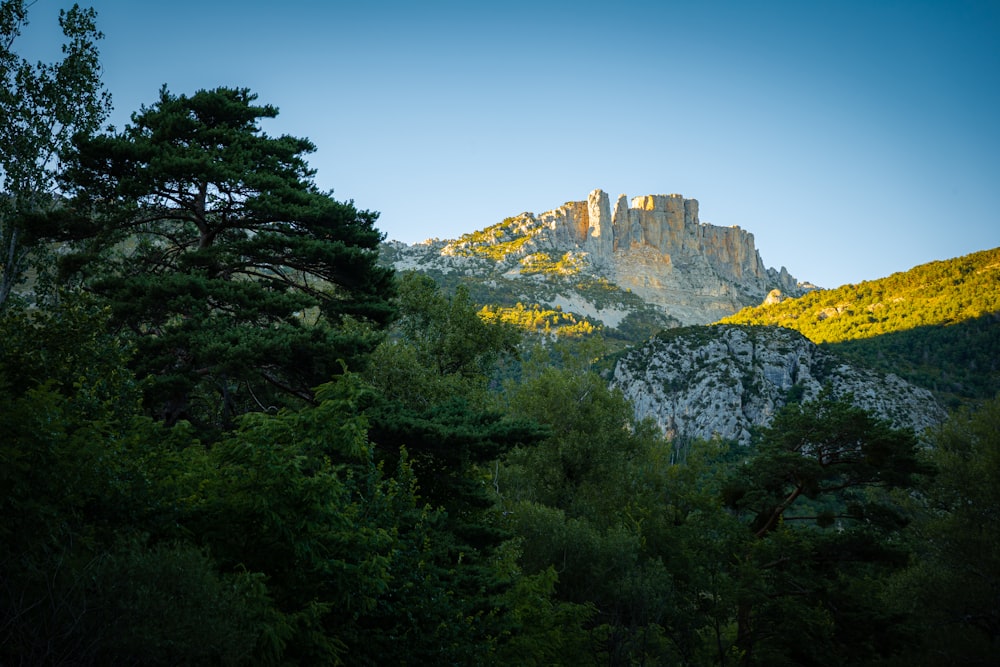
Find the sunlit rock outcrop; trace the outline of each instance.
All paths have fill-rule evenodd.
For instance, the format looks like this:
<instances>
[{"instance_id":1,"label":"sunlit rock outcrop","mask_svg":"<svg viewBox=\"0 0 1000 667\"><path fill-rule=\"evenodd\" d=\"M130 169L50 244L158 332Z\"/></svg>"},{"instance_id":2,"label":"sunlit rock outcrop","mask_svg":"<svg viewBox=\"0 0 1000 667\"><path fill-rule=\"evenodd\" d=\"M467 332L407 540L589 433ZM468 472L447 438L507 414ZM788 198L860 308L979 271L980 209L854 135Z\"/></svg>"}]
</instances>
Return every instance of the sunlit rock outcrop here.
<instances>
[{"instance_id":1,"label":"sunlit rock outcrop","mask_svg":"<svg viewBox=\"0 0 1000 667\"><path fill-rule=\"evenodd\" d=\"M523 213L450 242L428 245L398 254L401 268L415 263L443 271L461 271L467 274L495 271L510 279L518 274L535 275L539 253L556 258L570 252L585 263L584 272L603 279L661 309L665 315L686 325L711 323L746 306L760 304L771 290L778 289L785 295L796 296L806 291L785 269L766 268L756 248L753 235L737 226L722 227L700 222L697 200L675 195L644 195L628 200L626 195L617 196L613 208L608 194L597 188L583 201L573 201L539 215Z\"/></svg>"},{"instance_id":2,"label":"sunlit rock outcrop","mask_svg":"<svg viewBox=\"0 0 1000 667\"><path fill-rule=\"evenodd\" d=\"M587 199L588 235L584 243L585 249L591 253L597 262L604 263L613 256L614 248L614 227L608 194L600 190L594 190Z\"/></svg>"},{"instance_id":3,"label":"sunlit rock outcrop","mask_svg":"<svg viewBox=\"0 0 1000 667\"><path fill-rule=\"evenodd\" d=\"M649 195L632 198L630 205L625 195L618 196L612 214L608 195L599 189L590 193L586 202L572 202L539 216L549 234L547 240L542 233L534 245L573 245L589 253L596 268L604 270L609 280L660 306L686 324L708 323L748 305L757 305L774 288L793 296L804 291L783 266L780 270L766 268L755 246L753 235L737 226L723 227L699 222L698 201L677 195Z\"/></svg>"}]
</instances>

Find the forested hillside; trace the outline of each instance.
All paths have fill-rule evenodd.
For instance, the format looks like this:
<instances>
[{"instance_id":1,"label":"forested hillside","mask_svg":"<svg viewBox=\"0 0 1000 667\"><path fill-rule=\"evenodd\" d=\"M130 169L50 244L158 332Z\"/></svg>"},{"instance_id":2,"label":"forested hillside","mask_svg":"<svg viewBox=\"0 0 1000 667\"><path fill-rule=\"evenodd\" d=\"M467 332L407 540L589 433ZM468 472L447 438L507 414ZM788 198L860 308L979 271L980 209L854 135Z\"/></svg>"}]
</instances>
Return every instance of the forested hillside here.
<instances>
[{"instance_id":1,"label":"forested hillside","mask_svg":"<svg viewBox=\"0 0 1000 667\"><path fill-rule=\"evenodd\" d=\"M94 13L74 8L62 16L69 48L53 66L26 62L14 48L32 2L1 0L0 122L27 118L35 136L4 156L0 222L6 291L0 297L0 665L992 665L1000 643L1000 483L1000 400L955 413L923 439L821 389L811 401L790 400L743 445L721 439L691 443L684 464L672 461L673 445L593 368L606 350L593 335L572 345L522 339L527 310L484 309L462 284L448 291L427 275L397 273L378 262L378 215L317 189L307 162L310 140L263 131L278 110L247 89L222 87L179 95L165 88L121 130L97 131L104 114ZM57 73L81 86L71 101L44 84Z\"/></svg>"},{"instance_id":2,"label":"forested hillside","mask_svg":"<svg viewBox=\"0 0 1000 667\"><path fill-rule=\"evenodd\" d=\"M567 338L587 338L597 333L616 350L640 341L667 327L678 326L680 322L634 293L615 284L591 271L582 253L568 251L556 255L539 251L520 258L518 271L512 275L508 267L496 261L490 254L497 245L473 246L464 249L465 255L440 255L446 246L443 242L430 242L419 246L407 246L397 243L384 243L381 247L381 262L402 272L414 271L430 277L450 294L461 288L486 309L483 315L519 324L525 331L548 336ZM468 235L469 239L481 238L483 232Z\"/></svg>"},{"instance_id":3,"label":"forested hillside","mask_svg":"<svg viewBox=\"0 0 1000 667\"><path fill-rule=\"evenodd\" d=\"M877 280L811 292L801 297L744 309L721 323L783 326L798 330L813 341L884 372L893 372L940 395L950 404L992 398L1000 389L1000 247L953 259L933 262Z\"/></svg>"}]
</instances>

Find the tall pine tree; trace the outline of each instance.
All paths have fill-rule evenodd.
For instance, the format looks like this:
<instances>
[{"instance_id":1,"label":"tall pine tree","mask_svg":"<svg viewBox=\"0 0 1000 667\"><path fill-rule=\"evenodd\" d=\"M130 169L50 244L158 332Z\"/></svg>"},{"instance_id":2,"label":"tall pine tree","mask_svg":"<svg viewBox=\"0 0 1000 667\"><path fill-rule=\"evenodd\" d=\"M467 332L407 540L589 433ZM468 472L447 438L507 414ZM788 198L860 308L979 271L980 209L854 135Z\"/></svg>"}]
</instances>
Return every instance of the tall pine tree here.
<instances>
[{"instance_id":1,"label":"tall pine tree","mask_svg":"<svg viewBox=\"0 0 1000 667\"><path fill-rule=\"evenodd\" d=\"M169 424L183 418L228 428L236 414L313 401L312 388L327 381L343 367L358 368L379 339L378 330L391 319L392 270L377 265L377 247L383 237L374 225L378 213L356 209L352 202L340 202L317 188L304 156L316 148L308 139L264 134L258 122L278 115L275 106L255 104L256 96L246 89L219 88L175 97L164 87L156 104L139 110L122 132L80 141L75 161L64 177L76 196L76 210L97 221L80 250L64 259L64 270L110 302L118 325L136 336L138 347L135 369L140 377L152 377L146 396L148 410Z\"/></svg>"},{"instance_id":2,"label":"tall pine tree","mask_svg":"<svg viewBox=\"0 0 1000 667\"><path fill-rule=\"evenodd\" d=\"M735 647L741 665L783 665L869 664L899 651L905 644L896 610L882 602L883 581L906 565L908 554L898 535L908 520L888 490L910 487L927 468L917 458L918 439L912 431L897 429L844 399L835 399L827 389L813 403L790 403L776 413L771 425L760 430L744 463L733 470L721 493L725 505L746 525L750 539L745 555L733 560L734 571L740 583L736 614L737 632Z\"/></svg>"}]
</instances>

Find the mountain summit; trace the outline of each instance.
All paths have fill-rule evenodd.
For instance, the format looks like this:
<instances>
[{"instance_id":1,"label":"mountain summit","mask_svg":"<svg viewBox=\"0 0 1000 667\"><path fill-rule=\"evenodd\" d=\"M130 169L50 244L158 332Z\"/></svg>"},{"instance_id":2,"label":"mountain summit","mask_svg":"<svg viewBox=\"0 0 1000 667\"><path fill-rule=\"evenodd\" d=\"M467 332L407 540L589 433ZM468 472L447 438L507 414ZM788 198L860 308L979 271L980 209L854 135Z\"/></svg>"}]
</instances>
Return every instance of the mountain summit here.
<instances>
[{"instance_id":1,"label":"mountain summit","mask_svg":"<svg viewBox=\"0 0 1000 667\"><path fill-rule=\"evenodd\" d=\"M812 286L798 283L785 269L766 268L755 246L753 235L737 226L722 227L698 221L698 201L676 194L633 197L619 195L613 207L607 193L595 188L584 201L573 201L539 215L525 212L451 241L429 241L411 246L398 243L386 244L386 258L398 268L445 274L456 273L498 281L531 281L531 289L519 291L513 283L506 286L532 301L560 307L601 321L605 326L614 327L629 313L628 303L637 299L658 309L668 320L685 325L710 323L750 305L760 304L775 288L788 296L800 296ZM580 294L578 277L582 275L604 281L607 292L621 292L617 303L605 297L595 304L591 294ZM538 284L547 282L549 289L537 290Z\"/></svg>"}]
</instances>

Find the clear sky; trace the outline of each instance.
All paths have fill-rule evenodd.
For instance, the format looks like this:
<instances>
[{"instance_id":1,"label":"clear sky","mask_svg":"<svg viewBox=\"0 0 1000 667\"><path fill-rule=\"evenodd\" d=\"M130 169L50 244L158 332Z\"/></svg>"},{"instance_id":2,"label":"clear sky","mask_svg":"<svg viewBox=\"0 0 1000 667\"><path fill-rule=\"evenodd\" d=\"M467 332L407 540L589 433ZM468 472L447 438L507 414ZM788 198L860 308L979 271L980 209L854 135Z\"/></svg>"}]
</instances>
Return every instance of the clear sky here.
<instances>
[{"instance_id":1,"label":"clear sky","mask_svg":"<svg viewBox=\"0 0 1000 667\"><path fill-rule=\"evenodd\" d=\"M901 0L614 2L567 1L215 0L79 0L98 10L105 81L117 107L112 122L121 127L140 105L153 103L162 84L177 94L221 86L248 87L282 112L264 131L309 137L319 148L310 158L319 187L381 214L378 226L389 238L414 243L431 237L452 238L524 211L545 212L600 187L612 196L677 193L700 200L701 221L749 230L765 263L827 288L882 277L918 264L1000 246L1000 0ZM22 44L52 61L58 11L68 0L36 0Z\"/></svg>"}]
</instances>

